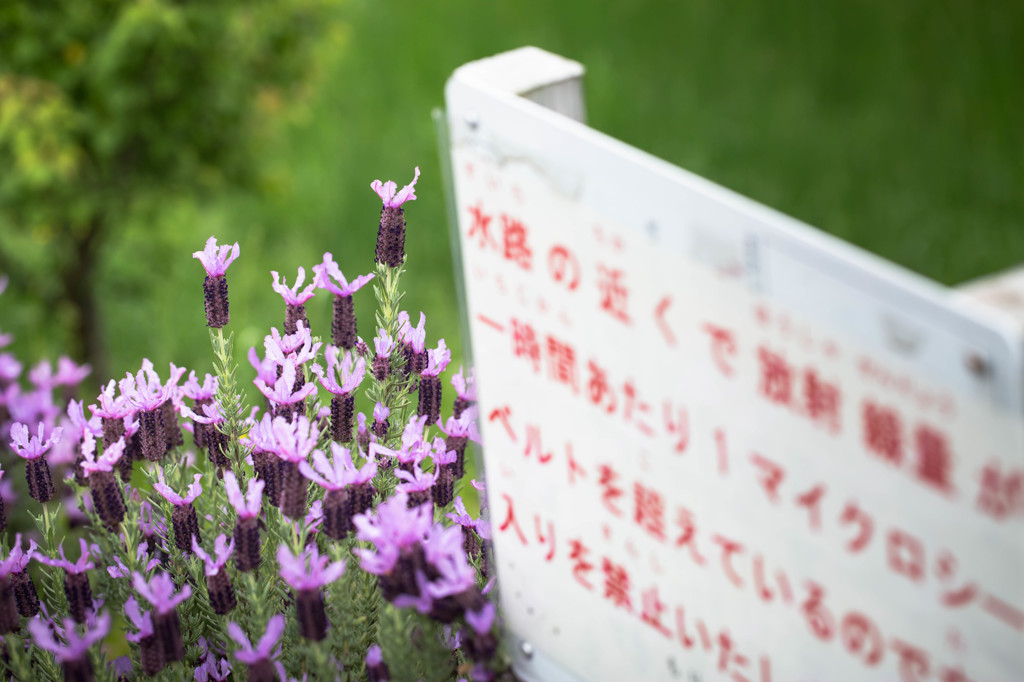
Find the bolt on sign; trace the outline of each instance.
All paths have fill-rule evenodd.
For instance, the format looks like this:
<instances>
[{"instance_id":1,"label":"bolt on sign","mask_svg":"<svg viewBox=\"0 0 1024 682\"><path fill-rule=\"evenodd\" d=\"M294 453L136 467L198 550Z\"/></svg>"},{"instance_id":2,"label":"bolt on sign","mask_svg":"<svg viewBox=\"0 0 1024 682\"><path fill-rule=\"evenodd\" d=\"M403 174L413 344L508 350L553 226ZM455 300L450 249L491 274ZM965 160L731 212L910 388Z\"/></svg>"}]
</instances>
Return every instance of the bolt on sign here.
<instances>
[{"instance_id":1,"label":"bolt on sign","mask_svg":"<svg viewBox=\"0 0 1024 682\"><path fill-rule=\"evenodd\" d=\"M486 479L503 613L518 673L525 680L654 680L778 682L869 680L986 682L1024 679L1024 432L1022 428L1024 324L962 291L949 290L584 126L580 65L530 47L463 66L448 81L446 125L465 309L479 388Z\"/></svg>"}]
</instances>

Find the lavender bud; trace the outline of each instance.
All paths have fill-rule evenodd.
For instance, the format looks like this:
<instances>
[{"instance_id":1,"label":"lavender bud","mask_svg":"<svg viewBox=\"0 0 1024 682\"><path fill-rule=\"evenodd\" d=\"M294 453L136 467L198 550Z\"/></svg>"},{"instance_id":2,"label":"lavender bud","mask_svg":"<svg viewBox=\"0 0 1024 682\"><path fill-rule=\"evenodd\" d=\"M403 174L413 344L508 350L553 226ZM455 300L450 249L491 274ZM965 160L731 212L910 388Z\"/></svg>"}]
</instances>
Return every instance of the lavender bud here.
<instances>
[{"instance_id":1,"label":"lavender bud","mask_svg":"<svg viewBox=\"0 0 1024 682\"><path fill-rule=\"evenodd\" d=\"M352 439L354 407L355 400L354 395L333 395L331 403L331 432L333 440L340 443L349 443Z\"/></svg>"},{"instance_id":2,"label":"lavender bud","mask_svg":"<svg viewBox=\"0 0 1024 682\"><path fill-rule=\"evenodd\" d=\"M39 600L36 588L27 570L10 574L10 578L12 583L17 604L18 611L22 616L29 617L35 616L39 611Z\"/></svg>"},{"instance_id":3,"label":"lavender bud","mask_svg":"<svg viewBox=\"0 0 1024 682\"><path fill-rule=\"evenodd\" d=\"M184 659L185 651L184 644L182 639L180 619L176 609L172 609L171 611L161 614L156 611L152 612L154 635L161 660L165 664Z\"/></svg>"},{"instance_id":4,"label":"lavender bud","mask_svg":"<svg viewBox=\"0 0 1024 682\"><path fill-rule=\"evenodd\" d=\"M142 410L138 412L139 422L139 431L143 457L149 461L159 461L167 450L167 444L160 412L160 408L152 410Z\"/></svg>"},{"instance_id":5,"label":"lavender bud","mask_svg":"<svg viewBox=\"0 0 1024 682\"><path fill-rule=\"evenodd\" d=\"M265 483L263 494L273 506L280 506L281 474L280 461L274 454L257 451L253 453L254 467L257 478Z\"/></svg>"},{"instance_id":6,"label":"lavender bud","mask_svg":"<svg viewBox=\"0 0 1024 682\"><path fill-rule=\"evenodd\" d=\"M51 499L55 491L49 467L44 457L40 457L35 459L26 459L26 478L30 496L39 502L44 503Z\"/></svg>"},{"instance_id":7,"label":"lavender bud","mask_svg":"<svg viewBox=\"0 0 1024 682\"><path fill-rule=\"evenodd\" d=\"M281 494L280 505L283 514L294 520L300 520L305 516L308 496L308 480L300 472L297 463L288 461L281 461L280 465L281 475Z\"/></svg>"},{"instance_id":8,"label":"lavender bud","mask_svg":"<svg viewBox=\"0 0 1024 682\"><path fill-rule=\"evenodd\" d=\"M463 549L468 559L478 556L481 551L481 547L479 539L476 532L472 529L464 527L462 528L463 538Z\"/></svg>"},{"instance_id":9,"label":"lavender bud","mask_svg":"<svg viewBox=\"0 0 1024 682\"><path fill-rule=\"evenodd\" d=\"M139 656L143 674L147 676L152 676L159 672L164 666L160 649L155 634L144 638L139 641Z\"/></svg>"},{"instance_id":10,"label":"lavender bud","mask_svg":"<svg viewBox=\"0 0 1024 682\"><path fill-rule=\"evenodd\" d=\"M65 682L94 682L95 679L91 663L87 653L80 658L62 661L62 669Z\"/></svg>"},{"instance_id":11,"label":"lavender bud","mask_svg":"<svg viewBox=\"0 0 1024 682\"><path fill-rule=\"evenodd\" d=\"M294 305L286 304L286 311L284 324L285 334L290 335L298 332L298 322L302 321L304 326L308 329L309 327L304 304Z\"/></svg>"},{"instance_id":12,"label":"lavender bud","mask_svg":"<svg viewBox=\"0 0 1024 682\"><path fill-rule=\"evenodd\" d=\"M390 421L386 418L382 420L375 420L371 428L372 433L378 437L378 439L384 439L390 426Z\"/></svg>"},{"instance_id":13,"label":"lavender bud","mask_svg":"<svg viewBox=\"0 0 1024 682\"><path fill-rule=\"evenodd\" d=\"M117 442L120 438L124 436L125 432L123 419L117 418L107 418L105 417L101 419L102 437L103 443L108 446Z\"/></svg>"},{"instance_id":14,"label":"lavender bud","mask_svg":"<svg viewBox=\"0 0 1024 682\"><path fill-rule=\"evenodd\" d=\"M184 445L184 441L181 430L173 404L171 400L167 400L159 406L160 414L161 424L167 449Z\"/></svg>"},{"instance_id":15,"label":"lavender bud","mask_svg":"<svg viewBox=\"0 0 1024 682\"><path fill-rule=\"evenodd\" d=\"M192 503L182 505L174 505L172 512L172 522L175 538L175 543L179 550L186 554L192 554L192 538L195 537L197 544L203 544L199 532L197 513Z\"/></svg>"},{"instance_id":16,"label":"lavender bud","mask_svg":"<svg viewBox=\"0 0 1024 682\"><path fill-rule=\"evenodd\" d=\"M113 472L103 471L93 471L87 479L91 493L95 510L107 529L113 532L123 520L125 515L125 507L122 495Z\"/></svg>"},{"instance_id":17,"label":"lavender bud","mask_svg":"<svg viewBox=\"0 0 1024 682\"><path fill-rule=\"evenodd\" d=\"M306 638L315 641L321 641L326 637L327 619L322 593L320 589L312 589L308 590L299 590L295 592L296 613L301 635Z\"/></svg>"},{"instance_id":18,"label":"lavender bud","mask_svg":"<svg viewBox=\"0 0 1024 682\"><path fill-rule=\"evenodd\" d=\"M248 682L279 682L280 679L273 664L268 660L264 659L247 665Z\"/></svg>"},{"instance_id":19,"label":"lavender bud","mask_svg":"<svg viewBox=\"0 0 1024 682\"><path fill-rule=\"evenodd\" d=\"M258 521L256 517L241 517L237 520L234 532L236 566L239 571L244 572L255 570L260 566L260 539Z\"/></svg>"},{"instance_id":20,"label":"lavender bud","mask_svg":"<svg viewBox=\"0 0 1024 682\"><path fill-rule=\"evenodd\" d=\"M349 296L335 296L333 305L332 336L335 345L341 348L352 349L357 341L357 329L353 298Z\"/></svg>"},{"instance_id":21,"label":"lavender bud","mask_svg":"<svg viewBox=\"0 0 1024 682\"><path fill-rule=\"evenodd\" d=\"M231 464L225 453L229 440L226 434L222 433L216 426L212 426L205 433L204 438L208 452L208 458L214 465L221 469L231 469Z\"/></svg>"},{"instance_id":22,"label":"lavender bud","mask_svg":"<svg viewBox=\"0 0 1024 682\"><path fill-rule=\"evenodd\" d=\"M137 431L127 441L125 450L117 464L118 472L123 482L129 482L132 474L132 463L134 460L141 459L141 437Z\"/></svg>"},{"instance_id":23,"label":"lavender bud","mask_svg":"<svg viewBox=\"0 0 1024 682\"><path fill-rule=\"evenodd\" d=\"M225 275L220 275L213 277L206 275L204 282L204 289L205 309L208 327L215 328L221 328L229 324L228 286Z\"/></svg>"},{"instance_id":24,"label":"lavender bud","mask_svg":"<svg viewBox=\"0 0 1024 682\"><path fill-rule=\"evenodd\" d=\"M424 504L429 504L432 506L431 490L416 491L412 491L408 493L407 507L410 509L417 507Z\"/></svg>"},{"instance_id":25,"label":"lavender bud","mask_svg":"<svg viewBox=\"0 0 1024 682\"><path fill-rule=\"evenodd\" d=\"M418 407L418 416L427 415L427 424L433 424L438 421L440 414L441 393L442 389L440 377L431 375L421 375L419 385L418 394L419 398Z\"/></svg>"},{"instance_id":26,"label":"lavender bud","mask_svg":"<svg viewBox=\"0 0 1024 682\"><path fill-rule=\"evenodd\" d=\"M472 404L470 401L460 396L457 396L454 402L453 409L453 416L456 420L460 418L465 410L469 408Z\"/></svg>"},{"instance_id":27,"label":"lavender bud","mask_svg":"<svg viewBox=\"0 0 1024 682\"><path fill-rule=\"evenodd\" d=\"M465 451L469 439L465 436L454 436L448 435L445 440L445 447L446 451L455 451L456 455L456 460L454 464L454 476L456 480L460 480L464 476L465 470Z\"/></svg>"},{"instance_id":28,"label":"lavender bud","mask_svg":"<svg viewBox=\"0 0 1024 682\"><path fill-rule=\"evenodd\" d=\"M16 631L19 626L19 618L14 589L7 577L0 577L0 634L5 634Z\"/></svg>"},{"instance_id":29,"label":"lavender bud","mask_svg":"<svg viewBox=\"0 0 1024 682\"><path fill-rule=\"evenodd\" d=\"M378 382L382 382L387 378L390 373L391 367L391 360L390 356L377 355L373 361L372 372L375 378Z\"/></svg>"},{"instance_id":30,"label":"lavender bud","mask_svg":"<svg viewBox=\"0 0 1024 682\"><path fill-rule=\"evenodd\" d=\"M391 267L397 267L401 266L405 258L404 246L405 242L405 227L404 212L401 207L393 207L385 205L382 210L378 232L375 253L375 261Z\"/></svg>"},{"instance_id":31,"label":"lavender bud","mask_svg":"<svg viewBox=\"0 0 1024 682\"><path fill-rule=\"evenodd\" d=\"M440 508L446 507L453 501L454 493L454 464L445 464L440 466L438 477L431 490L432 499L435 505Z\"/></svg>"},{"instance_id":32,"label":"lavender bud","mask_svg":"<svg viewBox=\"0 0 1024 682\"><path fill-rule=\"evenodd\" d=\"M361 427L357 434L357 443L360 450L365 453L369 451L369 447L371 442L371 435L369 431ZM382 459L384 455L378 455L378 462Z\"/></svg>"},{"instance_id":33,"label":"lavender bud","mask_svg":"<svg viewBox=\"0 0 1024 682\"><path fill-rule=\"evenodd\" d=\"M92 606L92 594L87 572L77 573L66 572L64 584L65 594L68 602L69 614L76 623L85 624L88 612Z\"/></svg>"},{"instance_id":34,"label":"lavender bud","mask_svg":"<svg viewBox=\"0 0 1024 682\"><path fill-rule=\"evenodd\" d=\"M230 612L237 604L235 593L226 569L223 568L213 575L207 575L207 585L210 604L214 612L219 615L224 615Z\"/></svg>"}]
</instances>

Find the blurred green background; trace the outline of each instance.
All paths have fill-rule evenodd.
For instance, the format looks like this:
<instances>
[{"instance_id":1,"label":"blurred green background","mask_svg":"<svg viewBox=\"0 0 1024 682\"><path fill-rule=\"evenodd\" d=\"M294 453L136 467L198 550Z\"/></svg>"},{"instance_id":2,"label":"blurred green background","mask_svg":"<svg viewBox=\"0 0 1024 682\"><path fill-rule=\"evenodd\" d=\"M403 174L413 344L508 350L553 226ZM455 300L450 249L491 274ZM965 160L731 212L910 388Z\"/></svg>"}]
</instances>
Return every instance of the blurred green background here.
<instances>
[{"instance_id":1,"label":"blurred green background","mask_svg":"<svg viewBox=\"0 0 1024 682\"><path fill-rule=\"evenodd\" d=\"M190 257L212 233L223 243L241 242L241 257L229 270L232 322L242 352L282 322L283 302L269 287L273 268L292 280L299 264L309 269L329 249L350 277L370 271L380 202L368 187L374 178L409 182L414 164L423 169L416 202L408 205L408 309L428 313L428 342L442 336L460 353L442 185L430 110L442 104L444 81L463 62L529 43L583 62L590 125L947 284L1013 266L1024 253L1024 134L1018 118L1024 109L1024 4L1007 2L905 1L731 3L718 1L638 2L443 0L436 2L265 0L251 3L89 0L70 4L41 0L0 5L0 269L12 271L12 285L0 301L0 329L17 334L14 350L26 362L87 346L81 342L83 300L95 336L91 359L119 377L143 358L206 369L211 361L202 307L202 267ZM97 215L103 220L88 278L76 280L76 245ZM309 306L314 332L327 336L328 298L321 295ZM371 337L372 293L357 296L362 336Z\"/></svg>"}]
</instances>

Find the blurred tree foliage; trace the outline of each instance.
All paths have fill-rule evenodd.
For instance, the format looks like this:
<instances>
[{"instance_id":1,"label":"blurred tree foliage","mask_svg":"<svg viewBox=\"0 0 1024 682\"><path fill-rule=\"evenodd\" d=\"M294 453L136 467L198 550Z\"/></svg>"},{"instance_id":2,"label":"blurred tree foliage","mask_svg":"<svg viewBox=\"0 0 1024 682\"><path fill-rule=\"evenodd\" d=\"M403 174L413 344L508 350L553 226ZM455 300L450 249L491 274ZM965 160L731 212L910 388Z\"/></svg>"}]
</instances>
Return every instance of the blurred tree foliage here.
<instances>
[{"instance_id":1,"label":"blurred tree foliage","mask_svg":"<svg viewBox=\"0 0 1024 682\"><path fill-rule=\"evenodd\" d=\"M155 219L169 201L252 185L253 154L268 114L306 90L311 76L312 53L324 29L323 15L333 0L92 0L68 3L55 0L4 0L0 9L0 271L9 274L14 289L71 322L70 353L95 365L99 377L108 376L94 282L104 262L104 248L119 222Z\"/></svg>"}]
</instances>

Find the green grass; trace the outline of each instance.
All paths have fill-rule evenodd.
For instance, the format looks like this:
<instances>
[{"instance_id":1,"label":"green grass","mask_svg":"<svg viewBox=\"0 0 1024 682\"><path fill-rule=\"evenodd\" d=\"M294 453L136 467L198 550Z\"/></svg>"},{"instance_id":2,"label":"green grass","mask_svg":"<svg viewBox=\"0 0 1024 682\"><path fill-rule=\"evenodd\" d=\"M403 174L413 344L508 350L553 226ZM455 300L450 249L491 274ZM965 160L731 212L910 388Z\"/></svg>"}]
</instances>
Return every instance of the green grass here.
<instances>
[{"instance_id":1,"label":"green grass","mask_svg":"<svg viewBox=\"0 0 1024 682\"><path fill-rule=\"evenodd\" d=\"M587 67L586 87L590 125L937 280L951 284L1013 265L1024 255L1022 145L1020 67L1024 62L1024 5L1002 2L814 2L730 3L706 1L620 3L460 0L425 3L352 0L339 9L348 29L328 46L318 89L301 114L268 143L260 163L265 180L262 193L168 204L157 224L130 224L110 242L101 290L114 372L138 367L141 356L203 368L210 364L201 300L202 269L190 256L212 232L223 242L241 241L242 256L229 272L233 325L241 351L260 342L270 324L281 325L282 299L269 289L271 268L292 279L297 265L312 266L329 249L349 276L370 271L379 203L367 185L375 178L409 182L414 164L423 170L418 200L408 206L408 309L428 312L428 341L443 336L461 354L439 166L429 110L442 104L444 80L460 63L530 43L580 61ZM26 359L58 351L50 312L18 308L1 327L19 334L18 350ZM357 307L363 337L373 336L369 290ZM310 308L315 333L326 335L327 298Z\"/></svg>"}]
</instances>

